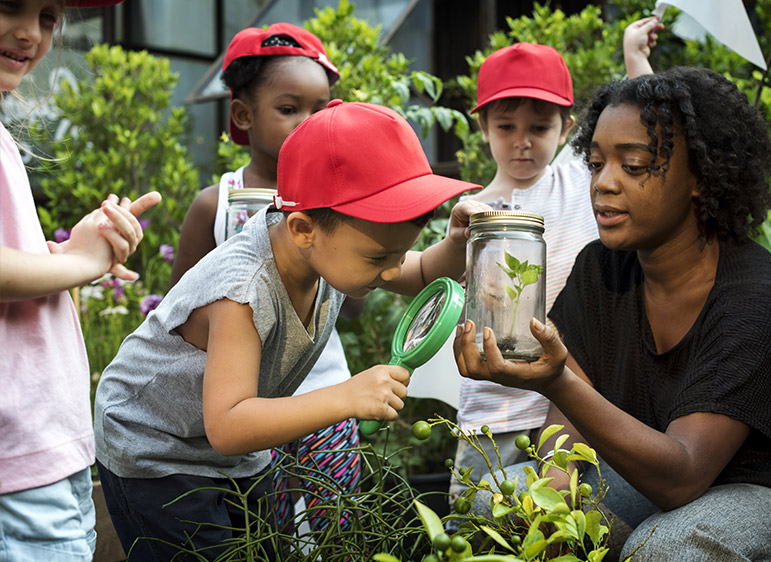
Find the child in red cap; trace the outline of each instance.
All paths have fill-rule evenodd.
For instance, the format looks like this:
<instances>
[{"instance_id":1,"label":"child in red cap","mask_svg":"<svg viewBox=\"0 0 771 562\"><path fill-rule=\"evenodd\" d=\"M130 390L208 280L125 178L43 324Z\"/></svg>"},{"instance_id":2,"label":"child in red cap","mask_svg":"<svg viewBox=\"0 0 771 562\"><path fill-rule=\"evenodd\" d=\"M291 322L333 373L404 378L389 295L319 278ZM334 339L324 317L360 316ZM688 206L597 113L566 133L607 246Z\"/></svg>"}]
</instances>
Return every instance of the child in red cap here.
<instances>
[{"instance_id":1,"label":"child in red cap","mask_svg":"<svg viewBox=\"0 0 771 562\"><path fill-rule=\"evenodd\" d=\"M578 158L552 164L559 147L564 144L574 121L571 112L573 105L572 79L562 56L550 46L527 43L518 43L491 53L480 68L477 85L478 102L471 112L477 114L484 141L488 143L497 167L495 178L483 189L467 199L486 202L496 209L536 213L544 217L547 248L546 307L548 311L570 272L575 257L585 244L597 238L597 230L591 208L588 189L590 175L585 164ZM547 411L548 401L536 393L480 381L461 378L457 422L463 430L477 429L483 425L489 426L504 463L516 462L523 453L515 447L516 436L540 428ZM457 466L474 468L471 477L476 482L487 467L482 455L460 440L455 461ZM451 502L468 488L452 477L450 488ZM490 444L488 453L490 459L497 458Z\"/></svg>"},{"instance_id":2,"label":"child in red cap","mask_svg":"<svg viewBox=\"0 0 771 562\"><path fill-rule=\"evenodd\" d=\"M565 283L579 251L598 236L589 193L590 173L584 161L566 152L555 160L556 151L566 140L574 121L571 112L573 105L572 78L563 58L553 47L522 42L493 52L480 67L477 85L477 105L470 111L477 114L479 125L497 166L495 177L484 189L468 197L469 200L483 201L498 209L536 213L544 217L547 251L546 308L548 312ZM487 382L461 378L457 422L466 432L488 424L505 466L527 459L526 453L514 446L518 434L530 433L533 441L547 414L548 400L537 393ZM473 467L472 480L477 481L487 466L481 454L461 440L456 453L455 466ZM468 488L452 477L450 488L451 502ZM496 459L490 440L485 440L487 458ZM642 34L651 34L654 42L657 26L644 27Z\"/></svg>"},{"instance_id":3,"label":"child in red cap","mask_svg":"<svg viewBox=\"0 0 771 562\"><path fill-rule=\"evenodd\" d=\"M221 176L219 183L203 189L194 200L183 223L171 278L171 287L199 260L226 239L226 215L229 191L237 189L258 188L275 190L279 148L291 131L313 113L325 108L330 98L330 87L340 78L337 69L329 60L321 41L311 32L288 23L276 23L264 29L251 27L237 33L228 47L223 64L223 80L231 93L229 128L234 143L250 147L251 159L247 165ZM319 502L333 498L336 490L348 494L356 490L361 471L360 456L354 451L359 445L356 419L348 419L273 450L274 462L279 463L285 452L310 469L325 471L330 476L326 486L317 486L313 478L301 478L296 484L309 491L302 498L313 515L309 519L311 530L319 530L328 520L323 513L311 510ZM328 342L308 376L295 393L299 394L345 381L351 376L339 334L333 329ZM278 496L276 510L279 528L283 528L293 520L294 503L290 492ZM346 299L340 313L351 318L360 312L366 299ZM291 481L280 471L275 471L276 488L287 490Z\"/></svg>"},{"instance_id":4,"label":"child in red cap","mask_svg":"<svg viewBox=\"0 0 771 562\"><path fill-rule=\"evenodd\" d=\"M46 240L38 218L29 179L15 140L0 122L0 371L3 387L0 406L0 560L49 560L76 562L91 560L96 544L95 517L90 466L95 462L89 391L91 374L77 311L68 290L96 280L108 272L121 279L134 280L138 276L122 265L136 249L143 236L137 216L160 201L158 192L147 193L134 202L111 194L72 228L68 240L58 243ZM15 90L50 49L54 34L62 32L60 20L69 6L93 7L117 4L121 0L81 1L22 0L1 3L0 17L0 96Z\"/></svg>"},{"instance_id":5,"label":"child in red cap","mask_svg":"<svg viewBox=\"0 0 771 562\"><path fill-rule=\"evenodd\" d=\"M109 496L111 514L123 545L129 549L136 538L149 536L192 547L220 546L200 553L214 559L238 525L239 510L222 501L222 491L236 483L245 491L270 462L270 449L349 418L394 419L403 406L409 374L401 367L377 365L336 385L292 397L326 344L345 296L363 297L378 286L412 296L439 276L459 277L465 269L466 229L470 213L490 208L478 202L461 202L453 208L447 238L422 252L410 251L435 208L460 193L480 186L434 175L413 129L398 113L379 105L335 102L303 121L285 141L279 154L276 205L264 208L248 221L241 232L213 250L188 271L138 329L126 339L114 361L104 370L95 398L95 427L99 468ZM138 541L134 549L137 560L168 560L176 550L158 541ZM161 509L163 505L193 489L208 487ZM252 500L264 493L264 481L252 489ZM201 528L181 521L205 523Z\"/></svg>"}]
</instances>

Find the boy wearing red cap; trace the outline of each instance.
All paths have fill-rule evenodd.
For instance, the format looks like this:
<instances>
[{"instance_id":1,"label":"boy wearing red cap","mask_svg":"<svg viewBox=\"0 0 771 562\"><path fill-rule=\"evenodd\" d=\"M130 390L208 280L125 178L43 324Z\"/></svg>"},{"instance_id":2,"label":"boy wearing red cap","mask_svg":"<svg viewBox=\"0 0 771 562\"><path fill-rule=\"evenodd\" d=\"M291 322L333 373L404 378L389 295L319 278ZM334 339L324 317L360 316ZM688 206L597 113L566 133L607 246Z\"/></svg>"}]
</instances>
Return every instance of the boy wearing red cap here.
<instances>
[{"instance_id":1,"label":"boy wearing red cap","mask_svg":"<svg viewBox=\"0 0 771 562\"><path fill-rule=\"evenodd\" d=\"M288 135L310 115L326 107L330 98L330 87L340 78L337 69L329 59L319 38L303 28L287 23L276 23L264 28L251 27L238 32L231 41L224 57L222 79L231 92L229 128L233 143L250 147L251 159L247 165L221 176L219 183L203 189L192 203L181 229L178 251L171 274L171 287L199 260L226 239L226 216L229 193L233 190L248 188L275 189L279 148ZM357 420L348 419L273 450L274 463L280 463L287 453L308 470L328 473L328 481L321 487L314 478L298 478L296 485L281 471L274 471L275 485L280 491L299 486L308 491L301 497L309 510L319 503L330 500L338 493L351 493L356 491L361 472L361 459L356 449L359 445ZM333 329L328 342L311 371L294 394L299 394L345 381L351 376L339 334ZM277 524L281 529L293 522L294 500L288 491L276 497ZM340 313L346 317L353 317L361 312L366 299L346 299ZM314 511L308 519L311 530L320 530L329 520L323 512Z\"/></svg>"},{"instance_id":2,"label":"boy wearing red cap","mask_svg":"<svg viewBox=\"0 0 771 562\"><path fill-rule=\"evenodd\" d=\"M552 163L557 150L566 140L574 121L571 115L573 96L571 75L561 55L550 46L527 43L517 43L492 53L480 67L477 86L478 103L473 109L497 167L493 180L481 191L469 196L469 200L484 201L495 208L536 213L544 217L547 248L546 306L547 313L570 273L575 257L585 244L598 237L589 195L590 173L582 160L574 158ZM493 383L461 378L457 422L463 430L477 430L483 425L489 425L505 465L527 459L525 453L516 448L514 442L517 435L534 431L542 425L549 403L541 394L501 386ZM455 461L456 466L473 468L472 477L476 482L487 469L481 454L460 439ZM451 502L467 488L453 477L450 488ZM484 440L489 459L497 459L489 440Z\"/></svg>"},{"instance_id":3,"label":"boy wearing red cap","mask_svg":"<svg viewBox=\"0 0 771 562\"><path fill-rule=\"evenodd\" d=\"M409 252L435 207L456 195L479 186L433 175L413 128L394 111L377 105L335 102L305 120L283 143L278 162L278 190L274 207L265 208L245 224L243 231L207 254L177 284L137 330L128 337L100 380L94 408L98 463L114 523L125 549L137 538L150 536L198 547L223 545L238 525L239 510L228 505L217 490L196 492L162 510L161 506L192 489L232 487L225 473L247 490L271 460L268 449L348 418L394 419L403 405L409 375L402 367L377 365L342 383L297 396L291 396L311 368L330 335L345 295L361 297L378 287L413 295L438 276L459 277L465 268L466 228L469 214L489 207L466 201L454 207L447 238L423 252ZM139 541L134 548L138 560L168 560L176 550L157 541ZM222 549L213 548L200 553L213 559ZM212 523L198 529L179 520ZM253 500L265 491L254 488Z\"/></svg>"}]
</instances>

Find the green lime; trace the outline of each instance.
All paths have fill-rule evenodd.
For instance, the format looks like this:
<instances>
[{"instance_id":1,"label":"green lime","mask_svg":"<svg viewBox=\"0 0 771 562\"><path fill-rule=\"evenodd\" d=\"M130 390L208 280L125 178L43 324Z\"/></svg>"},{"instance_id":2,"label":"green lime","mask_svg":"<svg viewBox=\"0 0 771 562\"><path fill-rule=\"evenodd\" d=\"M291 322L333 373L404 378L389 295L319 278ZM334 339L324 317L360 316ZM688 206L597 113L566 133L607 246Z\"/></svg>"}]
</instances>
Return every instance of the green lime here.
<instances>
[{"instance_id":1,"label":"green lime","mask_svg":"<svg viewBox=\"0 0 771 562\"><path fill-rule=\"evenodd\" d=\"M454 460L451 458L447 458L444 462L445 467L449 469L453 467L454 465Z\"/></svg>"},{"instance_id":2,"label":"green lime","mask_svg":"<svg viewBox=\"0 0 771 562\"><path fill-rule=\"evenodd\" d=\"M453 506L454 511L460 514L465 514L469 512L471 508L471 502L468 498L464 496L460 496L454 501Z\"/></svg>"},{"instance_id":3,"label":"green lime","mask_svg":"<svg viewBox=\"0 0 771 562\"><path fill-rule=\"evenodd\" d=\"M481 428L481 433L487 435L490 431L489 426L487 425L483 425Z\"/></svg>"},{"instance_id":4,"label":"green lime","mask_svg":"<svg viewBox=\"0 0 771 562\"><path fill-rule=\"evenodd\" d=\"M551 511L552 514L566 514L570 513L570 509L565 502L562 501L555 504Z\"/></svg>"},{"instance_id":5,"label":"green lime","mask_svg":"<svg viewBox=\"0 0 771 562\"><path fill-rule=\"evenodd\" d=\"M514 481L507 479L502 481L500 485L500 491L505 495L510 496L514 494L516 489L516 485Z\"/></svg>"},{"instance_id":6,"label":"green lime","mask_svg":"<svg viewBox=\"0 0 771 562\"><path fill-rule=\"evenodd\" d=\"M461 553L465 551L467 547L468 543L463 537L459 536L454 536L451 540L451 547L453 551L457 553Z\"/></svg>"},{"instance_id":7,"label":"green lime","mask_svg":"<svg viewBox=\"0 0 771 562\"><path fill-rule=\"evenodd\" d=\"M438 557L437 556L433 554L429 554L423 558L423 562L440 562Z\"/></svg>"},{"instance_id":8,"label":"green lime","mask_svg":"<svg viewBox=\"0 0 771 562\"><path fill-rule=\"evenodd\" d=\"M526 450L530 446L531 442L529 436L526 434L521 434L516 437L515 441L515 445L518 449L522 450Z\"/></svg>"},{"instance_id":9,"label":"green lime","mask_svg":"<svg viewBox=\"0 0 771 562\"><path fill-rule=\"evenodd\" d=\"M578 487L580 495L584 497L590 497L593 491L592 487L590 484L586 483L581 483Z\"/></svg>"},{"instance_id":10,"label":"green lime","mask_svg":"<svg viewBox=\"0 0 771 562\"><path fill-rule=\"evenodd\" d=\"M420 420L414 423L412 427L412 432L415 437L420 440L425 440L430 436L431 432L431 426L425 421Z\"/></svg>"},{"instance_id":11,"label":"green lime","mask_svg":"<svg viewBox=\"0 0 771 562\"><path fill-rule=\"evenodd\" d=\"M433 547L438 551L442 552L446 550L450 547L451 543L451 539L449 535L445 532L441 532L435 536L432 542Z\"/></svg>"}]
</instances>

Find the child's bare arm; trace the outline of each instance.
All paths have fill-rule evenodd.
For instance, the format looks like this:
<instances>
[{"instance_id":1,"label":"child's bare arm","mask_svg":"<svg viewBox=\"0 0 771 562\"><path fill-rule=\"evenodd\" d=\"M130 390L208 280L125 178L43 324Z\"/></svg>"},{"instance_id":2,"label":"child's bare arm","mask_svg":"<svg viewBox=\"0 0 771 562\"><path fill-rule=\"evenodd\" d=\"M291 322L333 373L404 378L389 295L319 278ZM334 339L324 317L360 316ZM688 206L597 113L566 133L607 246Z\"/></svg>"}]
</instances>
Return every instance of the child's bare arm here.
<instances>
[{"instance_id":1,"label":"child's bare arm","mask_svg":"<svg viewBox=\"0 0 771 562\"><path fill-rule=\"evenodd\" d=\"M268 449L294 440L340 421L353 417L376 419L394 419L403 406L409 375L403 367L378 365L340 384L297 396L277 398L258 398L257 394L262 346L252 320L252 307L227 300L222 300L205 307L208 323L207 359L203 385L204 422L208 439L214 449L222 455L233 455Z\"/></svg>"},{"instance_id":2,"label":"child's bare arm","mask_svg":"<svg viewBox=\"0 0 771 562\"><path fill-rule=\"evenodd\" d=\"M84 217L73 227L69 240L60 244L48 242L50 254L37 254L20 251L9 247L0 247L0 301L12 301L36 298L60 292L93 281L109 271L124 279L133 279L137 276L121 265L135 250L142 238L142 230L135 217L160 201L160 195L156 192L139 197L134 203L125 198L118 206L116 196L112 195L101 206Z\"/></svg>"},{"instance_id":3,"label":"child's bare arm","mask_svg":"<svg viewBox=\"0 0 771 562\"><path fill-rule=\"evenodd\" d=\"M476 212L492 210L490 206L477 201L466 200L456 204L453 208L446 238L421 252L411 251L407 253L401 277L384 285L384 288L397 293L414 296L429 283L437 278L445 276L454 279L458 279L465 273L466 259L466 243L468 236L468 229L469 217Z\"/></svg>"},{"instance_id":4,"label":"child's bare arm","mask_svg":"<svg viewBox=\"0 0 771 562\"><path fill-rule=\"evenodd\" d=\"M178 247L171 274L170 283L171 288L177 283L184 273L194 266L201 258L216 247L216 242L214 236L214 224L218 205L219 185L214 185L201 190L194 199L184 218L179 237Z\"/></svg>"},{"instance_id":5,"label":"child's bare arm","mask_svg":"<svg viewBox=\"0 0 771 562\"><path fill-rule=\"evenodd\" d=\"M657 33L665 28L656 15L635 21L625 29L623 40L623 47L624 57L628 78L634 78L641 75L654 73L649 61L651 50L655 45L658 37Z\"/></svg>"}]
</instances>

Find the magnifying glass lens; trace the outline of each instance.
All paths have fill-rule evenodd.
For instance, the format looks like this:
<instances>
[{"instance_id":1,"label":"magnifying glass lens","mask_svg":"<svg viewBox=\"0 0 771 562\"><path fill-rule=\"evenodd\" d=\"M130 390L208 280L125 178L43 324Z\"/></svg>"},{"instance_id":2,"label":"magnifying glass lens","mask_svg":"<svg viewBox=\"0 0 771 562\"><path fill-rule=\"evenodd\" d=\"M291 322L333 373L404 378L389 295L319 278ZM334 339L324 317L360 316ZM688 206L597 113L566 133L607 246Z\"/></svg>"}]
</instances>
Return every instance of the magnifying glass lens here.
<instances>
[{"instance_id":1,"label":"magnifying glass lens","mask_svg":"<svg viewBox=\"0 0 771 562\"><path fill-rule=\"evenodd\" d=\"M404 354L415 348L420 344L436 321L441 312L446 300L447 291L441 291L430 298L420 309L411 322L405 335L403 347Z\"/></svg>"}]
</instances>

